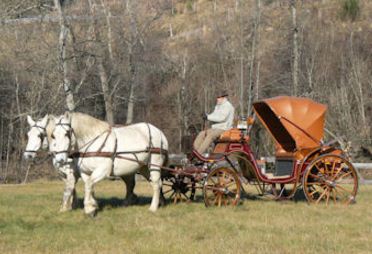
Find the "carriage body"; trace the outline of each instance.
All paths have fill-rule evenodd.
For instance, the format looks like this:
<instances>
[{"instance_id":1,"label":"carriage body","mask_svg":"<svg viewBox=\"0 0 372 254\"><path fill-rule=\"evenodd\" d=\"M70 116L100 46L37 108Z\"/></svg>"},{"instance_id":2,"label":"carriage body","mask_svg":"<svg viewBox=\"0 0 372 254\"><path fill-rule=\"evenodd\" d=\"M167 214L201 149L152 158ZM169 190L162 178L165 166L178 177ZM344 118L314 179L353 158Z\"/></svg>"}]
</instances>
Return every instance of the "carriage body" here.
<instances>
[{"instance_id":1,"label":"carriage body","mask_svg":"<svg viewBox=\"0 0 372 254\"><path fill-rule=\"evenodd\" d=\"M324 143L323 138L326 106L308 99L285 96L280 96L253 103L255 114L275 141L275 170L272 175L264 171L252 151L246 129L235 128L224 132L216 143L210 156L204 157L193 150L193 159L191 164L176 166L176 173L181 181L177 188L183 192L191 192L189 196L180 193L180 199L182 195L193 199L196 188L202 188L204 192L204 200L207 205L237 204L240 197L240 190L243 183L249 183L255 185L260 195L264 195L269 192L277 199L285 199L292 198L299 189L303 190L305 196L309 202L318 203L322 201L347 204L354 202L358 187L358 179L357 174L344 151L338 147L336 142ZM226 186L233 186L230 191Z\"/></svg>"}]
</instances>

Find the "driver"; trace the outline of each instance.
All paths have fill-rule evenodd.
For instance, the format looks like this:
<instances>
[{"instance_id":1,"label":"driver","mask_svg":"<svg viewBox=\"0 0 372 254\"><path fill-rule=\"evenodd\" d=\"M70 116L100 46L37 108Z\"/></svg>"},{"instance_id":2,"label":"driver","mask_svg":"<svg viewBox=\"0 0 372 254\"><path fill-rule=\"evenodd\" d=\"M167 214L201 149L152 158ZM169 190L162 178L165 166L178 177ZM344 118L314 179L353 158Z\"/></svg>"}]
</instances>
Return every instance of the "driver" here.
<instances>
[{"instance_id":1,"label":"driver","mask_svg":"<svg viewBox=\"0 0 372 254\"><path fill-rule=\"evenodd\" d=\"M213 141L220 136L223 132L232 128L233 126L234 112L234 108L228 100L228 91L224 90L218 94L217 98L217 102L213 112L211 114L207 114L203 115L203 120L208 120L214 122L210 129L205 130L200 132L196 138L194 142L194 148L197 152L201 154L205 153Z\"/></svg>"}]
</instances>

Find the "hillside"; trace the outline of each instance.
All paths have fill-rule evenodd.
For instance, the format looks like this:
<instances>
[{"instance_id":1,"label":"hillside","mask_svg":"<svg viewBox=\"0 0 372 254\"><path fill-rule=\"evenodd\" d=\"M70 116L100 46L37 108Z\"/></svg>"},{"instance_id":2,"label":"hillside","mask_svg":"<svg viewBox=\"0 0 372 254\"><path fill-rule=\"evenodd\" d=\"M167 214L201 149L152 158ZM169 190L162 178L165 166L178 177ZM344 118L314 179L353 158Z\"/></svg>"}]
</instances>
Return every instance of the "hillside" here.
<instances>
[{"instance_id":1,"label":"hillside","mask_svg":"<svg viewBox=\"0 0 372 254\"><path fill-rule=\"evenodd\" d=\"M194 125L199 130L202 124L201 113L212 111L215 101L215 95L218 90L227 89L238 116L251 114L251 102L264 98L280 95L291 95L308 97L328 105L326 141L337 137L345 147L350 142L353 157L358 158L360 151L372 151L371 129L372 117L372 9L371 0L301 0L293 1L271 0L122 0L61 1L61 13L54 4L59 1L46 0L18 1L1 1L0 76L0 148L2 156L0 168L5 176L11 168L17 168L14 173L22 175L25 168L19 159L26 141L24 135L27 131L26 115L30 114L37 118L49 113L60 114L67 108L66 96L74 104L75 109L115 123L151 122L164 131L169 139L172 152L179 152L181 148L180 139L188 133L189 126ZM258 127L252 134L252 147L256 147L259 154L271 153L272 146L266 134ZM360 160L371 160L370 155L364 153Z\"/></svg>"}]
</instances>

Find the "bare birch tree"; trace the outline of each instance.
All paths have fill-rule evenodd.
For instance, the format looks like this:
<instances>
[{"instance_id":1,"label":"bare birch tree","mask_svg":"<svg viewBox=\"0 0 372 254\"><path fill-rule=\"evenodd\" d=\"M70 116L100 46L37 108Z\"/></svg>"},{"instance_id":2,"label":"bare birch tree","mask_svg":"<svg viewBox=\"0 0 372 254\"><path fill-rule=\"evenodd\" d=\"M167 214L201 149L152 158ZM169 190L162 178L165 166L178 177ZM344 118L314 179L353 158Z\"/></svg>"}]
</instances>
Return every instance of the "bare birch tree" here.
<instances>
[{"instance_id":1,"label":"bare birch tree","mask_svg":"<svg viewBox=\"0 0 372 254\"><path fill-rule=\"evenodd\" d=\"M292 95L297 96L299 91L298 92L299 86L298 80L299 66L299 59L298 40L298 36L297 15L297 9L296 4L297 0L290 0L290 4L292 23L292 41L293 45L292 52L292 87L293 85Z\"/></svg>"},{"instance_id":2,"label":"bare birch tree","mask_svg":"<svg viewBox=\"0 0 372 254\"><path fill-rule=\"evenodd\" d=\"M63 86L66 98L66 106L69 111L75 111L75 104L73 92L72 85L68 76L69 75L67 55L67 42L69 31L60 1L61 0L54 0L54 5L58 15L59 19L60 33L59 37L58 50L60 64L60 68L63 75Z\"/></svg>"}]
</instances>

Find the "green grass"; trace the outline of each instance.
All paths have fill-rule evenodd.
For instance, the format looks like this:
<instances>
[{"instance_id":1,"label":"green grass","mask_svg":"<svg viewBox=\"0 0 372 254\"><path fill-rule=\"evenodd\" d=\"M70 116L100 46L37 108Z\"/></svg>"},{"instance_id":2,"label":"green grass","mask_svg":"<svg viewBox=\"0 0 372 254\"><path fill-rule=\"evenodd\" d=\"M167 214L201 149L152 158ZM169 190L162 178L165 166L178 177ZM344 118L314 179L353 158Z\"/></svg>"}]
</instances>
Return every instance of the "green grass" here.
<instances>
[{"instance_id":1,"label":"green grass","mask_svg":"<svg viewBox=\"0 0 372 254\"><path fill-rule=\"evenodd\" d=\"M372 186L361 186L357 199L357 204L348 207L338 206L309 205L305 202L279 202L264 200L244 200L243 204L234 209L228 208L205 208L203 203L169 205L161 209L155 214L148 211L152 188L145 182L138 183L136 191L141 197L139 205L128 207L117 206L123 199L124 184L118 181L106 181L99 184L96 189L96 195L102 208L97 217L93 219L85 216L81 207L71 212L65 213L58 212L63 186L62 182L37 182L25 185L0 185L0 253L7 253L368 253L372 248L372 219L371 204ZM78 189L79 198L82 198L83 185L79 182Z\"/></svg>"}]
</instances>

